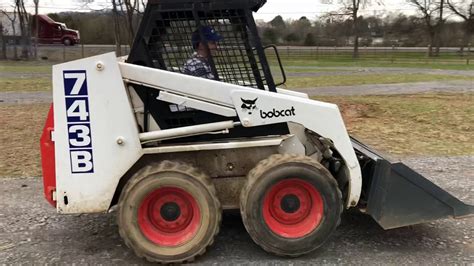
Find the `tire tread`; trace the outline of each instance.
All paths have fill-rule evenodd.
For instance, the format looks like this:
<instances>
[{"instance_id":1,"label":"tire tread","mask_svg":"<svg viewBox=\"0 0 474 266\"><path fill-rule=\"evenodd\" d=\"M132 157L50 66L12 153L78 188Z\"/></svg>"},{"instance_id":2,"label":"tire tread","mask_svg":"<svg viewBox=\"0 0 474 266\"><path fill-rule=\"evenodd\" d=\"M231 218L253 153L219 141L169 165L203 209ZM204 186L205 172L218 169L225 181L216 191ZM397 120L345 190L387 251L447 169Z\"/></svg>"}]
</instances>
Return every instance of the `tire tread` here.
<instances>
[{"instance_id":1,"label":"tire tread","mask_svg":"<svg viewBox=\"0 0 474 266\"><path fill-rule=\"evenodd\" d=\"M251 170L247 176L247 181L242 190L240 197L240 211L245 228L248 230L254 228L248 224L247 214L245 210L246 208L249 191L255 184L261 175L270 169L278 165L288 162L294 162L307 164L312 166L321 171L326 172L331 176L330 172L318 162L310 157L293 154L274 154L261 161ZM278 256L289 257L296 257L303 254L298 254L290 255L280 252L276 249L271 249L264 244L262 239L256 239L252 238L257 244L267 252ZM342 203L342 193L335 178L330 178L328 181L332 183L337 189L337 196ZM336 227L340 225L341 219L340 214L336 223ZM340 204L340 212L342 215L343 209L343 204Z\"/></svg>"},{"instance_id":2,"label":"tire tread","mask_svg":"<svg viewBox=\"0 0 474 266\"><path fill-rule=\"evenodd\" d=\"M194 261L195 257L202 255L206 252L207 247L211 246L214 242L215 237L219 234L222 217L222 208L219 199L218 199L216 190L210 177L209 177L203 172L196 168L185 163L166 160L161 162L155 162L147 165L135 173L130 179L122 191L118 204L118 208L119 210L123 208L126 200L123 200L130 190L138 183L150 175L155 173L171 171L178 172L191 176L203 184L210 193L211 197L216 204L217 214L218 218L216 228L209 242L201 247L194 255L186 258L175 260L160 260L147 255L144 251L139 248L135 248L127 237L125 230L119 215L117 215L117 221L119 229L119 233L128 248L132 249L137 256L145 259L150 262L167 263L181 263Z\"/></svg>"}]
</instances>

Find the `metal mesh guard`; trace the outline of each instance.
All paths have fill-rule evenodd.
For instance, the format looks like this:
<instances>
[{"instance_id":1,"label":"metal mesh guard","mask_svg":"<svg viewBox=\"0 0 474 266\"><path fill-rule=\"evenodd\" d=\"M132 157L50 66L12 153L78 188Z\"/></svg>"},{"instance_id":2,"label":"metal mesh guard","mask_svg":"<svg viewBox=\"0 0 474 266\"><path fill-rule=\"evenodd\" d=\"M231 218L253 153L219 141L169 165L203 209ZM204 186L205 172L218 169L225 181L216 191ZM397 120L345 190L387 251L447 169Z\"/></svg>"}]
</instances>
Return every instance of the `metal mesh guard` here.
<instances>
[{"instance_id":1,"label":"metal mesh guard","mask_svg":"<svg viewBox=\"0 0 474 266\"><path fill-rule=\"evenodd\" d=\"M161 11L155 21L148 44L148 48L155 67L174 72L184 73L184 67L187 60L191 58L195 51L192 45L192 35L194 31L205 26L209 26L216 30L223 38L217 45L217 49L211 52L212 56L208 60L216 80L234 84L263 89L267 85L259 58L248 29L245 10L228 10L200 11L193 13L193 11Z\"/></svg>"}]
</instances>

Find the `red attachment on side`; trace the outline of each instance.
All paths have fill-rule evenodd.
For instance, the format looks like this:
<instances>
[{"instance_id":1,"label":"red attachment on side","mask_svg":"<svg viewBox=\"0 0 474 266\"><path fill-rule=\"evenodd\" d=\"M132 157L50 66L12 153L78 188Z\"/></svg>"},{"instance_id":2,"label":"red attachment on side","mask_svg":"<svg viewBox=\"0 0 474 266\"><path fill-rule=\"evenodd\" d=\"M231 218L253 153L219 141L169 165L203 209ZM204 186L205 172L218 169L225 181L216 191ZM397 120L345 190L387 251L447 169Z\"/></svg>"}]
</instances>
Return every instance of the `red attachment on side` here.
<instances>
[{"instance_id":1,"label":"red attachment on side","mask_svg":"<svg viewBox=\"0 0 474 266\"><path fill-rule=\"evenodd\" d=\"M174 247L185 243L194 237L198 231L201 221L201 215L198 203L191 194L180 188L176 187L163 187L155 190L146 196L140 205L138 212L138 224L144 236L156 244L161 246ZM167 212L167 206L173 205L173 210L171 214Z\"/></svg>"},{"instance_id":2,"label":"red attachment on side","mask_svg":"<svg viewBox=\"0 0 474 266\"><path fill-rule=\"evenodd\" d=\"M55 152L54 143L51 138L51 134L54 129L54 117L53 104L51 104L41 138L40 140L41 150L42 167L43 175L44 195L48 202L54 207L56 207L56 202L53 198L53 193L56 189L55 159Z\"/></svg>"},{"instance_id":3,"label":"red attachment on side","mask_svg":"<svg viewBox=\"0 0 474 266\"><path fill-rule=\"evenodd\" d=\"M272 186L265 196L263 203L263 217L265 222L274 233L282 237L289 238L300 238L310 233L318 227L323 217L324 213L323 201L319 191L313 185L306 181L301 179L294 178L283 180ZM294 199L298 202L297 206L290 211L283 209L284 200L289 197Z\"/></svg>"}]
</instances>

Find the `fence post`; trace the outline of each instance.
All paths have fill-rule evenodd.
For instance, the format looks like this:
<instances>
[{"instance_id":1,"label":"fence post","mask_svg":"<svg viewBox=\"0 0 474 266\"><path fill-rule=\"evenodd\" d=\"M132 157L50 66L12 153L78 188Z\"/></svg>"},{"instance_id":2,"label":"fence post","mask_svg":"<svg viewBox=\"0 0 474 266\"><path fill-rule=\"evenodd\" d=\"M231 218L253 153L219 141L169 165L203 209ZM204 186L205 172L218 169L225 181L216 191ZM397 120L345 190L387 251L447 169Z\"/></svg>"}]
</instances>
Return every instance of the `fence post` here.
<instances>
[{"instance_id":1,"label":"fence post","mask_svg":"<svg viewBox=\"0 0 474 266\"><path fill-rule=\"evenodd\" d=\"M66 62L66 45L63 45L63 62Z\"/></svg>"},{"instance_id":2,"label":"fence post","mask_svg":"<svg viewBox=\"0 0 474 266\"><path fill-rule=\"evenodd\" d=\"M470 63L471 49L471 43L469 43L468 46L468 53L466 61L466 64L469 65Z\"/></svg>"},{"instance_id":3,"label":"fence post","mask_svg":"<svg viewBox=\"0 0 474 266\"><path fill-rule=\"evenodd\" d=\"M84 44L85 43L81 42L81 58L84 58L85 56Z\"/></svg>"},{"instance_id":4,"label":"fence post","mask_svg":"<svg viewBox=\"0 0 474 266\"><path fill-rule=\"evenodd\" d=\"M392 65L394 63L395 49L395 45L392 45L392 50L391 61Z\"/></svg>"}]
</instances>

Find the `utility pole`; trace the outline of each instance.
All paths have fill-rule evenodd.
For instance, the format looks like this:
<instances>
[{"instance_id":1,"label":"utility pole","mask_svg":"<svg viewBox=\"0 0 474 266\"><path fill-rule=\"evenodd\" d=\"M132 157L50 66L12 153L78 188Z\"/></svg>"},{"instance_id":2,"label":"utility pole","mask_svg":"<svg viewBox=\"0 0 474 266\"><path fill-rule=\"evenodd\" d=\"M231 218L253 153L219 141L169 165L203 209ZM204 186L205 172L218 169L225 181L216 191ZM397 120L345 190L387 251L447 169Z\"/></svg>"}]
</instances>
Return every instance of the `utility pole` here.
<instances>
[{"instance_id":1,"label":"utility pole","mask_svg":"<svg viewBox=\"0 0 474 266\"><path fill-rule=\"evenodd\" d=\"M35 8L35 34L34 51L34 56L37 61L38 59L38 51L37 53L38 48L39 24L38 14L38 10L39 0L34 0Z\"/></svg>"}]
</instances>

